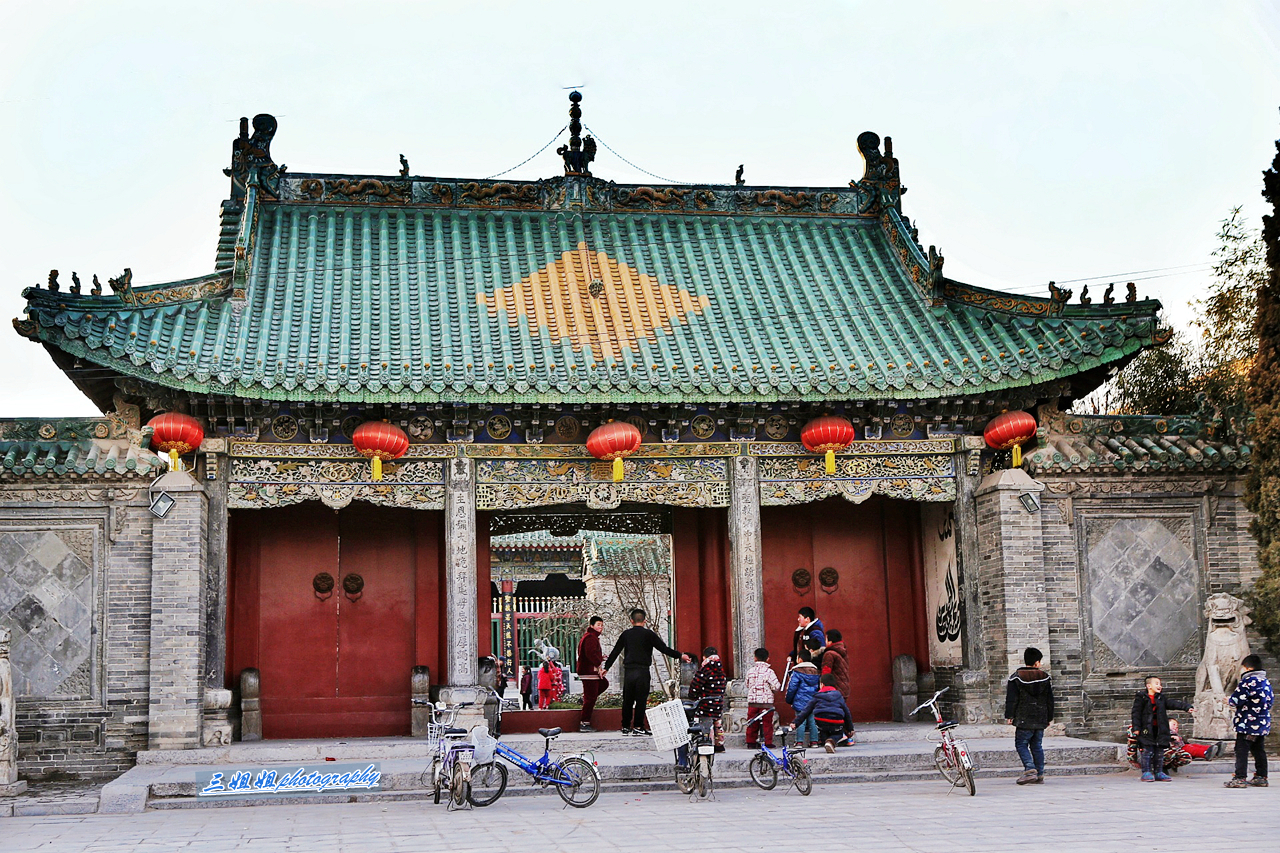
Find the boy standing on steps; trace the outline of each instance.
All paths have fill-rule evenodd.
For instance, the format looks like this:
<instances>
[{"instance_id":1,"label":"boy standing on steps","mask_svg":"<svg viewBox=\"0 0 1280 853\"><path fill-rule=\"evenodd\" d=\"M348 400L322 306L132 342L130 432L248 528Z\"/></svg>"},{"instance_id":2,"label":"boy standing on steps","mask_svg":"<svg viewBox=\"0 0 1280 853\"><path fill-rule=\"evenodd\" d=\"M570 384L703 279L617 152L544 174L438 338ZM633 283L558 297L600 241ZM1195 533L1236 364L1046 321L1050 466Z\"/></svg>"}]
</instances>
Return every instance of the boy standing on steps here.
<instances>
[{"instance_id":1,"label":"boy standing on steps","mask_svg":"<svg viewBox=\"0 0 1280 853\"><path fill-rule=\"evenodd\" d=\"M1005 713L1006 723L1016 726L1015 747L1024 767L1024 773L1015 781L1019 785L1043 782L1044 766L1043 739L1044 731L1054 718L1054 700L1050 677L1041 667L1043 655L1036 647L1028 647L1024 652L1024 666L1013 673L1007 683Z\"/></svg>"}]
</instances>

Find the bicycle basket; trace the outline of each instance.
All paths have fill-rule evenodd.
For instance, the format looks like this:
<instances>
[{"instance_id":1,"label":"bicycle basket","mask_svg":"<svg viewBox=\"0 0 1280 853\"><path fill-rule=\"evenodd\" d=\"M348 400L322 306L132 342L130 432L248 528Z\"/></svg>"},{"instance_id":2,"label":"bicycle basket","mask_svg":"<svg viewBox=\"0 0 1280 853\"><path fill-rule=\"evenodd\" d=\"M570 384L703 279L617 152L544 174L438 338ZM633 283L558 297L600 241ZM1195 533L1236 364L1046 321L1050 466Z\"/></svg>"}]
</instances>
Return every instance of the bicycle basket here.
<instances>
[{"instance_id":1,"label":"bicycle basket","mask_svg":"<svg viewBox=\"0 0 1280 853\"><path fill-rule=\"evenodd\" d=\"M473 727L471 731L471 740L474 745L474 761L477 765L492 762L498 741L489 734L488 725L482 723Z\"/></svg>"},{"instance_id":2,"label":"bicycle basket","mask_svg":"<svg viewBox=\"0 0 1280 853\"><path fill-rule=\"evenodd\" d=\"M660 751L673 750L689 742L688 723L683 705L679 699L663 702L646 710L646 719L653 733L654 748Z\"/></svg>"}]
</instances>

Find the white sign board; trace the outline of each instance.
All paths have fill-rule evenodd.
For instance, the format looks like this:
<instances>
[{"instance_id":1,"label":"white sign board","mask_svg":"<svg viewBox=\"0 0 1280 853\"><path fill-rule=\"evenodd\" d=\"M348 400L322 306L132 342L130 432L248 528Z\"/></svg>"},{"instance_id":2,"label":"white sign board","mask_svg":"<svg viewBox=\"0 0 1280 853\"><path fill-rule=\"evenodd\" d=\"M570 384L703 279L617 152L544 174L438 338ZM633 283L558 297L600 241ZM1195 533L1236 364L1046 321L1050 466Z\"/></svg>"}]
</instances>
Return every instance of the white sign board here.
<instances>
[{"instance_id":1,"label":"white sign board","mask_svg":"<svg viewBox=\"0 0 1280 853\"><path fill-rule=\"evenodd\" d=\"M947 503L927 503L922 505L922 551L925 582L926 616L931 666L958 666L963 664L961 634L964 611L960 592L957 562L956 534L953 505Z\"/></svg>"}]
</instances>

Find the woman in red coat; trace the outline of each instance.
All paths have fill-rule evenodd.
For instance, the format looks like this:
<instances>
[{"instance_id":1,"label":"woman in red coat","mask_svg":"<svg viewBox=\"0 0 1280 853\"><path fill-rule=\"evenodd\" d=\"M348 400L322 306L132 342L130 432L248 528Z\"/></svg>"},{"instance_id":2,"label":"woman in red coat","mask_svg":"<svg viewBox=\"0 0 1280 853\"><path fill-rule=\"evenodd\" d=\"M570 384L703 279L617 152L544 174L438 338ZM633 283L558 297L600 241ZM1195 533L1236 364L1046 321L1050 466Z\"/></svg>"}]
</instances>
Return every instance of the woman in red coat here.
<instances>
[{"instance_id":1,"label":"woman in red coat","mask_svg":"<svg viewBox=\"0 0 1280 853\"><path fill-rule=\"evenodd\" d=\"M592 715L597 698L609 686L602 667L604 660L600 640L603 624L602 617L592 616L589 620L589 624L579 642L576 657L576 670L583 685L583 703L579 729L582 733L595 731L591 723Z\"/></svg>"}]
</instances>

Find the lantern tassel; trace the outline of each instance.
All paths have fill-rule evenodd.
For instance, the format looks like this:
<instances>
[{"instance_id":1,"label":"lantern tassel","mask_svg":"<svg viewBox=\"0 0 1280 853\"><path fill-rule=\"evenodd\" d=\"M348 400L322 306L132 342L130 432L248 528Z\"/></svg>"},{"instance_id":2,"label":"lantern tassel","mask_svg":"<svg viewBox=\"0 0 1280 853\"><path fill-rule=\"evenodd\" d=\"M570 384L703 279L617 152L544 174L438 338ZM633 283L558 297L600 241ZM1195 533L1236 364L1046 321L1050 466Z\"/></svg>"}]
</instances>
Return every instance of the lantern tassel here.
<instances>
[{"instance_id":1,"label":"lantern tassel","mask_svg":"<svg viewBox=\"0 0 1280 853\"><path fill-rule=\"evenodd\" d=\"M179 455L176 449L170 449L168 453L171 471L178 471L182 470Z\"/></svg>"},{"instance_id":2,"label":"lantern tassel","mask_svg":"<svg viewBox=\"0 0 1280 853\"><path fill-rule=\"evenodd\" d=\"M613 460L612 467L612 478L614 483L622 482L624 475L624 462L622 457L617 457Z\"/></svg>"},{"instance_id":3,"label":"lantern tassel","mask_svg":"<svg viewBox=\"0 0 1280 853\"><path fill-rule=\"evenodd\" d=\"M373 481L382 481L382 458L376 455L372 457L372 477Z\"/></svg>"},{"instance_id":4,"label":"lantern tassel","mask_svg":"<svg viewBox=\"0 0 1280 853\"><path fill-rule=\"evenodd\" d=\"M826 474L830 475L836 473L836 466L835 453L834 449L828 449L825 454L825 468Z\"/></svg>"},{"instance_id":5,"label":"lantern tassel","mask_svg":"<svg viewBox=\"0 0 1280 853\"><path fill-rule=\"evenodd\" d=\"M1012 467L1017 468L1021 467L1022 463L1021 445L1014 445L1012 449Z\"/></svg>"}]
</instances>

